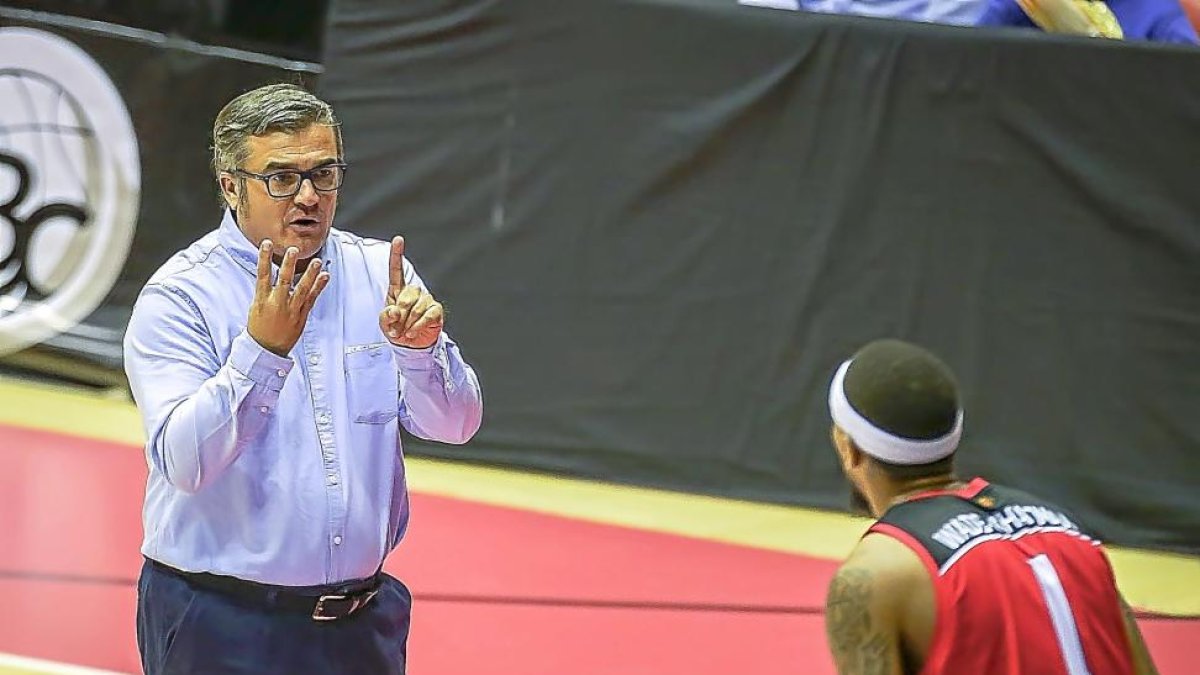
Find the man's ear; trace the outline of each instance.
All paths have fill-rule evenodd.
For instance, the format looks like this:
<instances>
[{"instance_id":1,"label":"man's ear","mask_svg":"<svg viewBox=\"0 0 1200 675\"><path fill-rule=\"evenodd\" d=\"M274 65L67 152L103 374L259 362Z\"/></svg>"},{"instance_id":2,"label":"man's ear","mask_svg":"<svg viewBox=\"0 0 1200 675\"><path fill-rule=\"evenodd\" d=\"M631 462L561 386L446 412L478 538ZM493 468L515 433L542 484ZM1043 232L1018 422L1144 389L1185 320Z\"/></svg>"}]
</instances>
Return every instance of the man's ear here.
<instances>
[{"instance_id":1,"label":"man's ear","mask_svg":"<svg viewBox=\"0 0 1200 675\"><path fill-rule=\"evenodd\" d=\"M238 203L238 181L232 176L227 173L220 173L218 180L222 195L230 209L236 210Z\"/></svg>"},{"instance_id":2,"label":"man's ear","mask_svg":"<svg viewBox=\"0 0 1200 675\"><path fill-rule=\"evenodd\" d=\"M846 470L859 468L865 461L867 457L848 434L839 427L835 425L832 434L833 440L843 466Z\"/></svg>"},{"instance_id":3,"label":"man's ear","mask_svg":"<svg viewBox=\"0 0 1200 675\"><path fill-rule=\"evenodd\" d=\"M857 465L855 454L861 455L853 441L846 432L836 425L834 425L831 434L832 440L843 468L848 470Z\"/></svg>"},{"instance_id":4,"label":"man's ear","mask_svg":"<svg viewBox=\"0 0 1200 675\"><path fill-rule=\"evenodd\" d=\"M848 445L848 464L851 468L858 469L868 461L868 456L862 450L853 440L847 437Z\"/></svg>"}]
</instances>

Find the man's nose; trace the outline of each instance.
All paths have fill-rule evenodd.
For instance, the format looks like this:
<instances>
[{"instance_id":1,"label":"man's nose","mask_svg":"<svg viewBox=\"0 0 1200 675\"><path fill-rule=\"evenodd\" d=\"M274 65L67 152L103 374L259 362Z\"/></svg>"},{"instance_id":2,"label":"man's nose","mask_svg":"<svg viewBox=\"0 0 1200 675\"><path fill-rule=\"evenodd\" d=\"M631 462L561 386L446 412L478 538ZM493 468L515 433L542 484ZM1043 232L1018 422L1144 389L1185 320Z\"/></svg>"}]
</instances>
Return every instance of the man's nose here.
<instances>
[{"instance_id":1,"label":"man's nose","mask_svg":"<svg viewBox=\"0 0 1200 675\"><path fill-rule=\"evenodd\" d=\"M316 205L319 201L319 194L313 185L310 179L305 178L294 198L295 203L299 205L312 206Z\"/></svg>"}]
</instances>

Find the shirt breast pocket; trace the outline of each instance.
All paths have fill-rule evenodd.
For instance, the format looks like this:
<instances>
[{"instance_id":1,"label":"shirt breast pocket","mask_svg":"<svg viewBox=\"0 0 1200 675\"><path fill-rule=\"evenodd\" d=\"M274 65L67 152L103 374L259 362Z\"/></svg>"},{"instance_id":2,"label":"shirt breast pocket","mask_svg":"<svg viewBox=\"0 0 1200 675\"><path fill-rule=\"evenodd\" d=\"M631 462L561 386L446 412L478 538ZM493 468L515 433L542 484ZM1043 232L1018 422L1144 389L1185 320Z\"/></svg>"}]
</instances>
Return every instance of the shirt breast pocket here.
<instances>
[{"instance_id":1,"label":"shirt breast pocket","mask_svg":"<svg viewBox=\"0 0 1200 675\"><path fill-rule=\"evenodd\" d=\"M344 359L350 417L354 422L369 424L386 424L398 416L399 386L397 370L392 359L392 353L387 343L373 343L348 347L345 352Z\"/></svg>"}]
</instances>

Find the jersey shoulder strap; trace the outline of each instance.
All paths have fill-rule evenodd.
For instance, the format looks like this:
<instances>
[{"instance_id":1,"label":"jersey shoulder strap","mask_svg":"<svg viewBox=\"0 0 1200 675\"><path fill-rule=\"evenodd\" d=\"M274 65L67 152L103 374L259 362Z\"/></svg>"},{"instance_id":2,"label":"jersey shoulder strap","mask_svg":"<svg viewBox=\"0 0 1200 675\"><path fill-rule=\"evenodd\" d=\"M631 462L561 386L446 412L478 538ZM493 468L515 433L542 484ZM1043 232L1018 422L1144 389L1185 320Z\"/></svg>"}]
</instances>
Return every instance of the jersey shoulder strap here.
<instances>
[{"instance_id":1,"label":"jersey shoulder strap","mask_svg":"<svg viewBox=\"0 0 1200 675\"><path fill-rule=\"evenodd\" d=\"M1094 535L1081 527L1067 511L1051 503L1017 490L977 479L958 491L940 491L918 495L891 507L870 530L886 534L889 526L903 531L928 553L939 570L943 570L952 562L979 543L1001 539L1015 539L1030 534L1048 532L1063 532L1094 540Z\"/></svg>"}]
</instances>

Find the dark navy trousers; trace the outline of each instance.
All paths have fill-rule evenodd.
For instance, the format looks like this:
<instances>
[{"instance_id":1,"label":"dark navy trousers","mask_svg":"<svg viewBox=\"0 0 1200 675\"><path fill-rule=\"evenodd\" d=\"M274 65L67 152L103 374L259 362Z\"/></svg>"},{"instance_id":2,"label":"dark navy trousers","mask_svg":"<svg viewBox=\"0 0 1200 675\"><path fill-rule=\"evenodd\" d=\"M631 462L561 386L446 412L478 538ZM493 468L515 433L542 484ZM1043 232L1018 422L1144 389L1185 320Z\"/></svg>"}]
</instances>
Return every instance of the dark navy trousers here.
<instances>
[{"instance_id":1,"label":"dark navy trousers","mask_svg":"<svg viewBox=\"0 0 1200 675\"><path fill-rule=\"evenodd\" d=\"M319 622L300 612L251 606L237 598L196 586L182 578L145 563L138 583L137 636L145 675L404 675L412 596L402 582L385 574L378 595L364 608L337 621Z\"/></svg>"}]
</instances>

